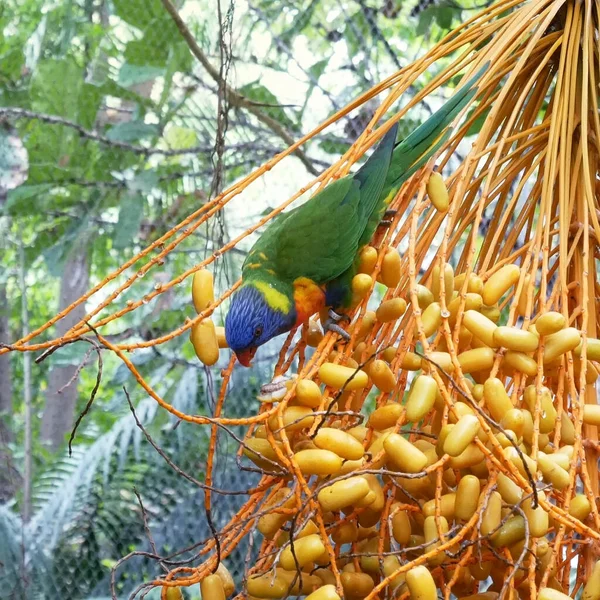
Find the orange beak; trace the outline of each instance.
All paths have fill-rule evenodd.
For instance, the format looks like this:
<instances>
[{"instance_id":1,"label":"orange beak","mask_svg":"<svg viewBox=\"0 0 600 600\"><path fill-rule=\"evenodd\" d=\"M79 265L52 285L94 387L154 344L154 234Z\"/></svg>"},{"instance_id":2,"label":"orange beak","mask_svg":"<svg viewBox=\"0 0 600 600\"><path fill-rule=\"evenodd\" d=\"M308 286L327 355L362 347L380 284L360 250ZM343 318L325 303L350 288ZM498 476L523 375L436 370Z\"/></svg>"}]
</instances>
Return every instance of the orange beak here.
<instances>
[{"instance_id":1,"label":"orange beak","mask_svg":"<svg viewBox=\"0 0 600 600\"><path fill-rule=\"evenodd\" d=\"M253 358L256 352L257 348L250 347L244 350L236 352L236 356L239 363L245 367L250 367Z\"/></svg>"}]
</instances>

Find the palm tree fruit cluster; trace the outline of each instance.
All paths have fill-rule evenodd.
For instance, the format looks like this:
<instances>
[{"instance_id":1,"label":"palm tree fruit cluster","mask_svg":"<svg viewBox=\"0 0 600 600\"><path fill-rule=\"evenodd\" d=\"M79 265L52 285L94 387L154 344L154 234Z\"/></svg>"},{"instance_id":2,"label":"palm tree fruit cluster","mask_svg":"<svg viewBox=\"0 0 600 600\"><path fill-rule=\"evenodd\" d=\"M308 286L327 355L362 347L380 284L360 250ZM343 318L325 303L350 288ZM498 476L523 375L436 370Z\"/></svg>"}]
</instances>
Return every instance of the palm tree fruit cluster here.
<instances>
[{"instance_id":1,"label":"palm tree fruit cluster","mask_svg":"<svg viewBox=\"0 0 600 600\"><path fill-rule=\"evenodd\" d=\"M336 573L346 598L364 598L375 593L417 600L435 600L448 585L457 598L495 600L500 598L529 599L531 576L536 583L538 600L567 600L569 591L556 575L552 549L561 516L575 536L585 522L591 524L595 498L580 492L581 465L574 449L577 434L574 415L557 400L562 392L556 373L570 363L576 375L581 370L583 339L580 330L569 326L569 317L553 310L536 314L526 328L509 321L502 301L513 295L518 309L524 311L532 288L523 286L515 296L522 269L508 262L482 278L474 272L455 274L450 264L433 266L427 285L419 283L409 296L384 299L374 311L365 310L350 326L352 353L340 346L330 351L312 379L279 377L266 387L272 391L259 397L263 405L283 407L248 435L241 450L249 460L277 480L257 519L257 528L264 538L265 564L246 581L249 597L272 599L303 595L316 598L337 598ZM370 344L374 331L398 323L407 335L399 346L378 347ZM586 338L586 382L595 382L600 366L600 340ZM369 277L368 296L378 276L371 276L379 257L375 247L364 248L358 278ZM586 600L600 600L600 562L595 565L582 594ZM600 426L600 405L578 406L584 424ZM315 320L305 331L306 342L321 347L325 341ZM296 502L301 488L311 501ZM419 339L427 342L428 350L417 350ZM443 334L445 326L454 332L449 341ZM381 277L394 287L400 279ZM385 251L380 273L386 258L399 253Z\"/></svg>"}]
</instances>

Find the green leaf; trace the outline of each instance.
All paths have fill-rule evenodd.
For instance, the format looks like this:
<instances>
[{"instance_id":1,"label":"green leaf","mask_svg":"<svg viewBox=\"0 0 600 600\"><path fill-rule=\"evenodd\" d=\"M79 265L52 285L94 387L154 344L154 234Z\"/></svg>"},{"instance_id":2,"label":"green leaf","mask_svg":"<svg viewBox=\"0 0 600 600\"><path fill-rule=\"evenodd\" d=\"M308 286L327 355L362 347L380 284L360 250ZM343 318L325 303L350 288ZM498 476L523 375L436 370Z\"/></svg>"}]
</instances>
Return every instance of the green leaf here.
<instances>
[{"instance_id":1,"label":"green leaf","mask_svg":"<svg viewBox=\"0 0 600 600\"><path fill-rule=\"evenodd\" d=\"M164 138L170 148L173 149L178 150L191 148L197 144L197 138L196 134L193 130L175 125L171 125L164 134Z\"/></svg>"},{"instance_id":2,"label":"green leaf","mask_svg":"<svg viewBox=\"0 0 600 600\"><path fill-rule=\"evenodd\" d=\"M156 125L151 124L147 124L142 121L129 121L131 122L119 123L111 128L106 135L110 139L116 141L130 142L157 135L158 129Z\"/></svg>"},{"instance_id":3,"label":"green leaf","mask_svg":"<svg viewBox=\"0 0 600 600\"><path fill-rule=\"evenodd\" d=\"M149 169L136 174L132 181L127 181L127 188L134 192L149 193L159 184L159 175L156 171Z\"/></svg>"},{"instance_id":4,"label":"green leaf","mask_svg":"<svg viewBox=\"0 0 600 600\"><path fill-rule=\"evenodd\" d=\"M152 80L163 75L164 73L164 68L155 66L124 63L119 71L118 78L118 84L125 88Z\"/></svg>"},{"instance_id":5,"label":"green leaf","mask_svg":"<svg viewBox=\"0 0 600 600\"><path fill-rule=\"evenodd\" d=\"M308 68L308 72L318 81L318 80L325 70L330 61L326 58L315 63Z\"/></svg>"},{"instance_id":6,"label":"green leaf","mask_svg":"<svg viewBox=\"0 0 600 600\"><path fill-rule=\"evenodd\" d=\"M91 347L90 345L84 342L71 343L60 348L52 354L51 363L53 367L61 367L81 364L86 353Z\"/></svg>"},{"instance_id":7,"label":"green leaf","mask_svg":"<svg viewBox=\"0 0 600 600\"><path fill-rule=\"evenodd\" d=\"M6 206L6 211L10 214L17 214L24 211L30 213L32 208L39 205L37 201L40 197L44 197L47 192L52 188L52 184L39 184L35 185L22 185L13 190L9 191Z\"/></svg>"},{"instance_id":8,"label":"green leaf","mask_svg":"<svg viewBox=\"0 0 600 600\"><path fill-rule=\"evenodd\" d=\"M128 23L138 28L143 30L155 20L160 20L169 21L170 17L166 12L160 0L113 0L115 14Z\"/></svg>"},{"instance_id":9,"label":"green leaf","mask_svg":"<svg viewBox=\"0 0 600 600\"><path fill-rule=\"evenodd\" d=\"M133 238L138 234L141 221L143 217L144 199L140 194L127 194L122 198L118 221L113 238L113 247L119 249L123 249L131 246Z\"/></svg>"},{"instance_id":10,"label":"green leaf","mask_svg":"<svg viewBox=\"0 0 600 600\"><path fill-rule=\"evenodd\" d=\"M75 63L73 59L49 59L39 62L32 78L30 91L33 110L67 118L79 122L79 111L80 107L79 96L84 83L84 75L83 68Z\"/></svg>"},{"instance_id":11,"label":"green leaf","mask_svg":"<svg viewBox=\"0 0 600 600\"><path fill-rule=\"evenodd\" d=\"M238 92L250 100L256 103L261 111L275 119L280 123L293 130L297 130L297 125L288 116L275 95L267 88L258 82L254 82L241 87Z\"/></svg>"},{"instance_id":12,"label":"green leaf","mask_svg":"<svg viewBox=\"0 0 600 600\"><path fill-rule=\"evenodd\" d=\"M491 109L491 107L485 110L474 120L466 134L467 136L474 135L478 134L480 131ZM470 119L473 115L477 107L476 107L468 112L466 119Z\"/></svg>"}]
</instances>

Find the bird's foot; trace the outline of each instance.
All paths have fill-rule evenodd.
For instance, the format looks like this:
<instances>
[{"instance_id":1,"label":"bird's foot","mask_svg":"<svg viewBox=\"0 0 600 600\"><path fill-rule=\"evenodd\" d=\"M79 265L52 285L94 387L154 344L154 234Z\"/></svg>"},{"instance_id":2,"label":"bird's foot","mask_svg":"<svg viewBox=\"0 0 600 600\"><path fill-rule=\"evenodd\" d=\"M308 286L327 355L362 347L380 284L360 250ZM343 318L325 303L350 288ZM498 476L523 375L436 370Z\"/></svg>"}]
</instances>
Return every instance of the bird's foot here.
<instances>
[{"instance_id":1,"label":"bird's foot","mask_svg":"<svg viewBox=\"0 0 600 600\"><path fill-rule=\"evenodd\" d=\"M340 321L345 321L349 323L351 322L351 318L346 314L342 313L343 314L336 313L333 309L329 308L328 313L329 317L332 321L336 323Z\"/></svg>"},{"instance_id":2,"label":"bird's foot","mask_svg":"<svg viewBox=\"0 0 600 600\"><path fill-rule=\"evenodd\" d=\"M379 227L388 227L392 225L394 219L398 212L396 209L389 209L385 211L383 215L383 219L379 222Z\"/></svg>"},{"instance_id":3,"label":"bird's foot","mask_svg":"<svg viewBox=\"0 0 600 600\"><path fill-rule=\"evenodd\" d=\"M341 327L338 323L342 321L350 322L351 320L349 316L344 314L339 314L331 309L328 310L329 317L323 325L324 332L331 331L336 333L346 341L350 341L350 334Z\"/></svg>"}]
</instances>

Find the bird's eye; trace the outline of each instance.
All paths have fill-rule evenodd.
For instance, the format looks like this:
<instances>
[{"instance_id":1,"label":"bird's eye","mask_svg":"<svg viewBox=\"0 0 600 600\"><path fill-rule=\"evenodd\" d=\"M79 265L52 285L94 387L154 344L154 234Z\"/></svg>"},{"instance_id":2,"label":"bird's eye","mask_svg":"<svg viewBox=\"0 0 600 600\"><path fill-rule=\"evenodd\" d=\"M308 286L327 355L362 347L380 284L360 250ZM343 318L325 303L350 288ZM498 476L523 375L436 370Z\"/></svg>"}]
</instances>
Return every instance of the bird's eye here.
<instances>
[{"instance_id":1,"label":"bird's eye","mask_svg":"<svg viewBox=\"0 0 600 600\"><path fill-rule=\"evenodd\" d=\"M256 327L254 331L254 336L255 338L259 338L262 335L263 331L263 327L259 325L259 326Z\"/></svg>"}]
</instances>

